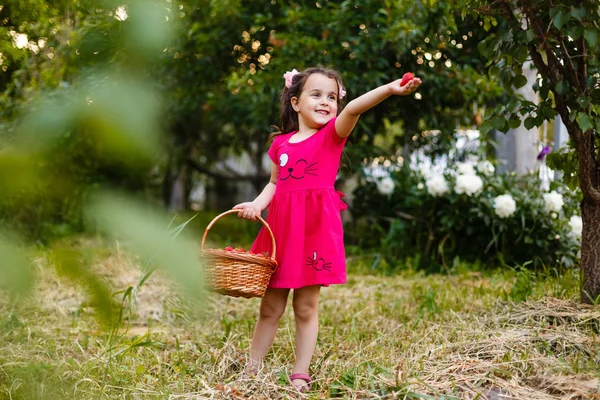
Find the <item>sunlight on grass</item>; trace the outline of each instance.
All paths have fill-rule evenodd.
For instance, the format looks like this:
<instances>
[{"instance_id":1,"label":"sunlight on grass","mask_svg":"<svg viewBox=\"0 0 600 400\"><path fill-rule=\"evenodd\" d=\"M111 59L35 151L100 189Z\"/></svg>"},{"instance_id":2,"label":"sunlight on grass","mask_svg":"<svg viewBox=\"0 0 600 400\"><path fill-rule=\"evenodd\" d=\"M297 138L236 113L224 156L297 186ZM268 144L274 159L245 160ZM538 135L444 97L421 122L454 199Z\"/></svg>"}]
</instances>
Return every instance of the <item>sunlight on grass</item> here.
<instances>
[{"instance_id":1,"label":"sunlight on grass","mask_svg":"<svg viewBox=\"0 0 600 400\"><path fill-rule=\"evenodd\" d=\"M310 398L441 398L473 398L478 394L508 394L517 398L546 399L555 391L584 396L598 395L598 341L600 309L577 303L577 279L572 270L559 275L531 276L528 300L515 303L509 295L518 278L515 271L480 273L455 271L452 276L422 274L410 271L391 277L350 273L348 284L323 289L320 308L321 329L311 373L315 381ZM294 361L294 327L292 309L287 309L263 371L256 377L241 376L260 300L231 298L207 293L202 305L181 296L176 282L160 269L140 287L135 302L128 308L116 335L100 329L92 305L74 282L57 275L48 250L35 261L41 280L25 303L0 309L0 364L8 380L0 381L0 393L17 398L98 398L135 397L206 398L287 398L293 395L286 380ZM76 251L85 251L91 270L111 287L117 302L126 288L134 286L143 274L143 260L129 252L118 242L107 243L95 238L80 238L68 244Z\"/></svg>"}]
</instances>

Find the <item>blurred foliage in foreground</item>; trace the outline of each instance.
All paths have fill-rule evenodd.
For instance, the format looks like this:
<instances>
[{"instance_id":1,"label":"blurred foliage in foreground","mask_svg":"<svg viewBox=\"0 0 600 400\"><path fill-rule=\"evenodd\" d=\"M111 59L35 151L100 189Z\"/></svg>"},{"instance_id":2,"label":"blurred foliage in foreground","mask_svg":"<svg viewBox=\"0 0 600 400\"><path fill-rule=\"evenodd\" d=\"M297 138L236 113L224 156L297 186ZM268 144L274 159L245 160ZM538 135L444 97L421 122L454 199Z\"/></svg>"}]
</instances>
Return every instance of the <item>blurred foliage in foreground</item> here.
<instances>
[{"instance_id":1,"label":"blurred foliage in foreground","mask_svg":"<svg viewBox=\"0 0 600 400\"><path fill-rule=\"evenodd\" d=\"M84 225L119 239L146 262L148 274L157 266L165 267L187 293L198 294L202 283L196 245L177 237L180 230L168 230L170 222L160 209L144 199L141 182L154 162L162 156L161 95L147 74L171 37L172 29L165 21L164 9L159 3L134 0L128 2L96 1L63 2L49 6L46 2L33 0L24 2L9 2L0 9L4 23L1 30L14 39L4 57L12 58L6 63L12 67L18 54L25 54L23 63L33 66L29 73L33 82L39 73L40 87L30 86L4 114L14 113L14 119L3 122L0 141L0 220L6 221L0 232L0 280L3 288L16 295L31 287L33 274L25 248L32 237L54 237L43 230L77 229ZM57 248L53 251L54 263L60 276L76 280L90 295L90 302L97 306L99 316L109 327L118 321L113 295L100 278L90 271L89 261L82 252L69 248ZM14 76L10 82L2 82L7 92L23 90ZM47 66L40 59L50 63L58 52L72 55L61 59L64 64ZM128 188L128 195L119 192L120 187ZM25 27L29 35L24 38L20 33ZM11 76L7 68L2 76ZM28 47L28 52L16 51ZM2 53L8 44L3 42Z\"/></svg>"}]
</instances>

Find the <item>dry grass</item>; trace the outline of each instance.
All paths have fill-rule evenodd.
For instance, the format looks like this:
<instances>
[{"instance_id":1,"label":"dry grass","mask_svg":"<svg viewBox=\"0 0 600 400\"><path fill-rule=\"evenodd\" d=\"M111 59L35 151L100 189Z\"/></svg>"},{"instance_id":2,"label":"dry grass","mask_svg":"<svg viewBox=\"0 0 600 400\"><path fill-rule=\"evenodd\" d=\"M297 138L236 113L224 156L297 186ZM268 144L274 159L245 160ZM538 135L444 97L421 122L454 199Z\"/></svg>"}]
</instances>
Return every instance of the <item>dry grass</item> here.
<instances>
[{"instance_id":1,"label":"dry grass","mask_svg":"<svg viewBox=\"0 0 600 400\"><path fill-rule=\"evenodd\" d=\"M181 300L167 278L156 273L140 290L131 315L113 332L99 322L83 288L58 276L45 253L37 260L39 283L29 300L14 306L4 298L0 304L0 399L64 398L189 399L370 398L429 399L600 399L599 348L600 308L581 305L575 299L576 288L560 286L564 278L533 281L533 296L526 302L512 303L507 296L514 281L514 274L489 274L457 273L453 278L406 273L392 278L350 274L349 284L323 289L320 309L321 331L312 369L314 391L304 397L293 392L286 380L293 364L293 315L287 310L265 368L254 377L242 374L259 301L208 295L201 301ZM140 276L141 261L114 246L100 246L95 240L77 244L90 250L94 269L118 292L136 284Z\"/></svg>"}]
</instances>

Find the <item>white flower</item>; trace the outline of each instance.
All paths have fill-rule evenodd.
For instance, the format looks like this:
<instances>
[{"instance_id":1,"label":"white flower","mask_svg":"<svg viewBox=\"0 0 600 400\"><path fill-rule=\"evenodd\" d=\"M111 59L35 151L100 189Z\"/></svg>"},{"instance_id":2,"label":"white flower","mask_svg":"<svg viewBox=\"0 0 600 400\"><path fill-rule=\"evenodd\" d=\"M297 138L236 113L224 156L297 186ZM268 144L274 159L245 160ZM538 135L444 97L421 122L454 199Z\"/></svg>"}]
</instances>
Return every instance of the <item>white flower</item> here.
<instances>
[{"instance_id":1,"label":"white flower","mask_svg":"<svg viewBox=\"0 0 600 400\"><path fill-rule=\"evenodd\" d=\"M422 163L418 165L418 170L421 175L426 179L430 177L431 177L432 173L431 169L431 165L423 163Z\"/></svg>"},{"instance_id":2,"label":"white flower","mask_svg":"<svg viewBox=\"0 0 600 400\"><path fill-rule=\"evenodd\" d=\"M417 189L421 190L425 187L423 183L420 182L419 184L418 182Z\"/></svg>"},{"instance_id":3,"label":"white flower","mask_svg":"<svg viewBox=\"0 0 600 400\"><path fill-rule=\"evenodd\" d=\"M553 212L550 214L552 219L556 219L558 216L559 215L555 212Z\"/></svg>"},{"instance_id":4,"label":"white flower","mask_svg":"<svg viewBox=\"0 0 600 400\"><path fill-rule=\"evenodd\" d=\"M477 168L478 171L486 176L491 176L494 174L495 170L494 166L491 162L487 160L483 160L478 163Z\"/></svg>"},{"instance_id":5,"label":"white flower","mask_svg":"<svg viewBox=\"0 0 600 400\"><path fill-rule=\"evenodd\" d=\"M516 209L516 203L510 194L506 194L498 196L494 199L494 205L495 213L501 218L505 218L509 217L515 213Z\"/></svg>"},{"instance_id":6,"label":"white flower","mask_svg":"<svg viewBox=\"0 0 600 400\"><path fill-rule=\"evenodd\" d=\"M573 237L577 239L581 239L582 235L582 219L580 216L574 215L569 219L569 224L571 228L571 234Z\"/></svg>"},{"instance_id":7,"label":"white flower","mask_svg":"<svg viewBox=\"0 0 600 400\"><path fill-rule=\"evenodd\" d=\"M552 192L543 194L543 198L545 202L545 210L549 212L559 212L562 208L564 204L563 198L562 194L557 193L556 191L552 191Z\"/></svg>"},{"instance_id":8,"label":"white flower","mask_svg":"<svg viewBox=\"0 0 600 400\"><path fill-rule=\"evenodd\" d=\"M388 195L394 192L395 184L391 177L384 177L377 183L377 187L379 192L384 195Z\"/></svg>"},{"instance_id":9,"label":"white flower","mask_svg":"<svg viewBox=\"0 0 600 400\"><path fill-rule=\"evenodd\" d=\"M473 165L465 163L457 163L456 168L457 172L461 175L473 175L475 174L475 170L473 166Z\"/></svg>"},{"instance_id":10,"label":"white flower","mask_svg":"<svg viewBox=\"0 0 600 400\"><path fill-rule=\"evenodd\" d=\"M459 175L456 179L455 190L457 194L467 194L469 197L480 192L483 186L483 181L479 176L475 175Z\"/></svg>"},{"instance_id":11,"label":"white flower","mask_svg":"<svg viewBox=\"0 0 600 400\"><path fill-rule=\"evenodd\" d=\"M445 179L443 175L439 174L436 174L427 179L425 184L427 188L428 193L433 196L437 197L441 196L446 193L450 191L448 184Z\"/></svg>"}]
</instances>

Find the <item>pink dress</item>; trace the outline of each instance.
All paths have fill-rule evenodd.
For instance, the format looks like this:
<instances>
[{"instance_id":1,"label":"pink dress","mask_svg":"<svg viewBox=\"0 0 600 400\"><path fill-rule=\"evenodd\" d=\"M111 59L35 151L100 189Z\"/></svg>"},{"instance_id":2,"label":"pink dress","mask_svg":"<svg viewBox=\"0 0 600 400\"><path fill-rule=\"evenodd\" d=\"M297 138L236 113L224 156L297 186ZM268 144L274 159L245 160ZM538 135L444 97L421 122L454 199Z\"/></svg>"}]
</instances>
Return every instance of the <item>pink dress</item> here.
<instances>
[{"instance_id":1,"label":"pink dress","mask_svg":"<svg viewBox=\"0 0 600 400\"><path fill-rule=\"evenodd\" d=\"M268 152L269 156L278 166L278 177L275 193L269 208L267 221L273 232L277 247L276 259L279 266L272 276L269 287L274 288L299 288L304 286L337 284L346 283L346 267L342 224L340 211L347 208L334 188L335 181L342 153L346 140L337 136L334 117L325 126L308 138L298 143L290 143L289 140L295 132L280 135L275 138ZM272 252L269 232L263 227L252 247L253 252Z\"/></svg>"}]
</instances>

